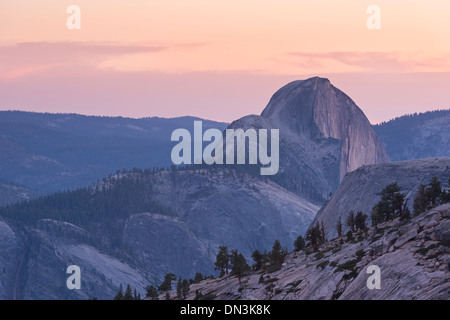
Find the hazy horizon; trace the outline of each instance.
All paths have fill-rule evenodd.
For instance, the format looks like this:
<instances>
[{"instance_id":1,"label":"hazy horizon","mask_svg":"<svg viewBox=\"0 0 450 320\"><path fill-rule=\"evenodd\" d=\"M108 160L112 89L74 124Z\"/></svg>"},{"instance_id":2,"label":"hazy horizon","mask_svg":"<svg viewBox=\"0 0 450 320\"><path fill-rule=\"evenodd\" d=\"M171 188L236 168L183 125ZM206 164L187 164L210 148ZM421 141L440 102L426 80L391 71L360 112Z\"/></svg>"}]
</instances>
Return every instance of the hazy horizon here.
<instances>
[{"instance_id":1,"label":"hazy horizon","mask_svg":"<svg viewBox=\"0 0 450 320\"><path fill-rule=\"evenodd\" d=\"M138 120L140 119L153 118L168 119L185 118L189 118L200 119L206 121L211 121L219 123L229 124L233 121L225 121L213 119L204 118L188 114L170 117L161 116L157 115L141 116L137 117L120 115L114 115L92 114L88 114L73 112L52 112L40 111L28 110L24 109L22 110L8 109L0 110L0 112L13 112L36 113L42 114L61 115L75 115L87 117L100 117L113 118L134 119ZM428 110L421 112L417 112L407 113L375 123L368 121L373 125L377 125L382 123L391 121L401 117L415 114L423 114L429 112L446 111L450 111L450 108L441 108L439 109L434 109Z\"/></svg>"}]
</instances>

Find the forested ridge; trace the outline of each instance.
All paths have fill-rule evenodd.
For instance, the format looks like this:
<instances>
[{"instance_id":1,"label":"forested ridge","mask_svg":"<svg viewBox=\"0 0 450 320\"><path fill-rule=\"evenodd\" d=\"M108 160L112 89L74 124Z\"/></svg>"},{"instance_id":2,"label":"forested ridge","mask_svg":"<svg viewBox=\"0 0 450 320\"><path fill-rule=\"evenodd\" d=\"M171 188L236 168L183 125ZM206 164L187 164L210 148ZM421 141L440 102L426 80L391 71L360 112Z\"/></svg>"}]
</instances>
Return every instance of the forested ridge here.
<instances>
[{"instance_id":1,"label":"forested ridge","mask_svg":"<svg viewBox=\"0 0 450 320\"><path fill-rule=\"evenodd\" d=\"M42 219L49 219L71 223L86 230L96 238L108 239L113 248L121 242L120 237L124 222L132 213L149 212L172 216L176 213L154 200L155 191L150 177L155 171L148 170L144 171L134 169L134 171L123 171L93 186L77 189L73 191L65 191L4 207L0 207L0 216L15 225L21 227L33 224ZM99 239L91 239L95 243Z\"/></svg>"}]
</instances>

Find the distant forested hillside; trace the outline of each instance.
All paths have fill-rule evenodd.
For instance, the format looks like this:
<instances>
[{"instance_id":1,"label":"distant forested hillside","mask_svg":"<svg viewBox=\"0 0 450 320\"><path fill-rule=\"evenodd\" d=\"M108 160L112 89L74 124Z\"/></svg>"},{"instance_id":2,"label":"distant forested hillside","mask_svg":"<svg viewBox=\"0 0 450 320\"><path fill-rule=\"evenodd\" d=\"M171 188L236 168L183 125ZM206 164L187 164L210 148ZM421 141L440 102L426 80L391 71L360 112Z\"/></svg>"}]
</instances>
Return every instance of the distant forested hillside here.
<instances>
[{"instance_id":1,"label":"distant forested hillside","mask_svg":"<svg viewBox=\"0 0 450 320\"><path fill-rule=\"evenodd\" d=\"M16 204L0 208L0 216L20 225L27 224L32 224L41 219L51 219L71 223L91 232L91 243L104 243L104 235L108 240L107 248L113 247L121 241L120 235L124 220L129 217L130 213L141 212L154 212L165 215L172 216L176 215L173 211L153 200L154 194L154 189L149 176L153 173L149 170L136 169L133 171L120 173L109 179L105 179L98 185L86 188L80 188L70 192L63 191ZM102 239L95 237L102 235Z\"/></svg>"},{"instance_id":2,"label":"distant forested hillside","mask_svg":"<svg viewBox=\"0 0 450 320\"><path fill-rule=\"evenodd\" d=\"M376 132L380 138L391 160L395 161L436 157L450 157L450 110L437 110L416 114L407 115L373 126Z\"/></svg>"},{"instance_id":3,"label":"distant forested hillside","mask_svg":"<svg viewBox=\"0 0 450 320\"><path fill-rule=\"evenodd\" d=\"M158 117L136 119L117 117L86 116L74 114L57 114L11 111L0 111L0 178L22 185L40 194L44 194L87 186L120 169L167 167L171 165L170 153L174 144L171 140L171 133L179 127L192 131L194 121L203 119L184 117L167 119ZM225 123L203 120L204 131L212 127L222 130L226 127Z\"/></svg>"}]
</instances>

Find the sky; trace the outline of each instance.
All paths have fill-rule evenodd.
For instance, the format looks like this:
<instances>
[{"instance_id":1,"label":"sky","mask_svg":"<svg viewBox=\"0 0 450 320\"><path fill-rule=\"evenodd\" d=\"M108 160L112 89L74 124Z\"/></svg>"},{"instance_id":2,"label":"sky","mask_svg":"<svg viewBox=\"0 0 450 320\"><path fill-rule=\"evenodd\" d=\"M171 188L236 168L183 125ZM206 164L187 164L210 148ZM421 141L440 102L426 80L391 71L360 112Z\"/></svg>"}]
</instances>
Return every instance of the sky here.
<instances>
[{"instance_id":1,"label":"sky","mask_svg":"<svg viewBox=\"0 0 450 320\"><path fill-rule=\"evenodd\" d=\"M373 124L409 113L450 108L450 0L370 0L321 0L313 1L291 0L110 0L106 1L94 0L0 0L0 110L18 110L116 116L143 117L153 116L172 117L188 115L228 122L248 114L260 114L275 91L290 81L316 76L326 77L337 87L349 95L365 113ZM72 11L66 12L71 4L80 8L80 29L68 29L66 20L73 21ZM373 11L366 11L372 4L379 8L380 29L369 29L367 20L372 21Z\"/></svg>"}]
</instances>

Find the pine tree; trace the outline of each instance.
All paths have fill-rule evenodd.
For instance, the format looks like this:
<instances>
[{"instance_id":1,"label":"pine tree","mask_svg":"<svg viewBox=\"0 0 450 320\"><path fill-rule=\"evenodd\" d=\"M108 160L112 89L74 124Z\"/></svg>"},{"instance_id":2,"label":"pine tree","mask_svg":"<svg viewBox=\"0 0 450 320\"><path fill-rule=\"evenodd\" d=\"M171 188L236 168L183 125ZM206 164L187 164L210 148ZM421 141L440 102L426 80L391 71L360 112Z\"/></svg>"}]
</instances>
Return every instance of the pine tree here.
<instances>
[{"instance_id":1,"label":"pine tree","mask_svg":"<svg viewBox=\"0 0 450 320\"><path fill-rule=\"evenodd\" d=\"M182 282L182 295L183 299L186 299L189 294L190 290L190 285L189 283L185 278Z\"/></svg>"},{"instance_id":2,"label":"pine tree","mask_svg":"<svg viewBox=\"0 0 450 320\"><path fill-rule=\"evenodd\" d=\"M149 285L146 289L146 297L150 297L153 300L157 300L158 296L158 292L156 288L152 285Z\"/></svg>"},{"instance_id":3,"label":"pine tree","mask_svg":"<svg viewBox=\"0 0 450 320\"><path fill-rule=\"evenodd\" d=\"M262 262L263 262L262 264L263 266L268 263L269 263L269 253L268 255L267 250L265 250L263 255L262 258Z\"/></svg>"},{"instance_id":4,"label":"pine tree","mask_svg":"<svg viewBox=\"0 0 450 320\"><path fill-rule=\"evenodd\" d=\"M119 290L115 297L114 296L114 300L123 300L123 295L122 286L120 286Z\"/></svg>"},{"instance_id":5,"label":"pine tree","mask_svg":"<svg viewBox=\"0 0 450 320\"><path fill-rule=\"evenodd\" d=\"M237 253L237 250L235 258L234 256L233 267L231 271L231 274L237 276L238 278L238 282L241 283L241 278L244 274L250 270L250 268L247 263L245 258L241 253Z\"/></svg>"},{"instance_id":6,"label":"pine tree","mask_svg":"<svg viewBox=\"0 0 450 320\"><path fill-rule=\"evenodd\" d=\"M158 288L159 291L162 292L167 292L172 289L172 281L174 281L176 280L176 276L172 273L167 273L169 274L166 274L163 282Z\"/></svg>"},{"instance_id":7,"label":"pine tree","mask_svg":"<svg viewBox=\"0 0 450 320\"><path fill-rule=\"evenodd\" d=\"M313 250L317 250L318 246L320 245L321 235L321 234L318 222L316 225L308 230L306 236L306 240L309 241L313 249Z\"/></svg>"},{"instance_id":8,"label":"pine tree","mask_svg":"<svg viewBox=\"0 0 450 320\"><path fill-rule=\"evenodd\" d=\"M382 190L381 195L381 201L374 206L372 210L372 224L376 226L379 223L392 220L397 216L402 216L403 212L405 196L404 194L400 193L400 188L396 182L395 182L388 185Z\"/></svg>"},{"instance_id":9,"label":"pine tree","mask_svg":"<svg viewBox=\"0 0 450 320\"><path fill-rule=\"evenodd\" d=\"M304 249L305 247L305 241L301 235L299 236L298 236L294 243L294 251L298 252Z\"/></svg>"},{"instance_id":10,"label":"pine tree","mask_svg":"<svg viewBox=\"0 0 450 320\"><path fill-rule=\"evenodd\" d=\"M338 237L341 238L342 234L342 226L341 217L339 216L337 225L336 229L337 228Z\"/></svg>"},{"instance_id":11,"label":"pine tree","mask_svg":"<svg viewBox=\"0 0 450 320\"><path fill-rule=\"evenodd\" d=\"M255 263L253 267L255 271L257 271L261 269L263 265L263 255L259 252L261 251L255 250L252 254L252 258Z\"/></svg>"},{"instance_id":12,"label":"pine tree","mask_svg":"<svg viewBox=\"0 0 450 320\"><path fill-rule=\"evenodd\" d=\"M438 204L438 200L441 195L442 191L441 184L438 178L437 177L433 177L429 183L427 189L428 196L432 206L434 207L435 206Z\"/></svg>"},{"instance_id":13,"label":"pine tree","mask_svg":"<svg viewBox=\"0 0 450 320\"><path fill-rule=\"evenodd\" d=\"M182 281L181 277L179 277L176 288L177 296L178 299L181 300L182 300Z\"/></svg>"},{"instance_id":14,"label":"pine tree","mask_svg":"<svg viewBox=\"0 0 450 320\"><path fill-rule=\"evenodd\" d=\"M427 197L426 186L422 184L420 184L415 198L414 199L413 208L416 215L423 212L427 209L428 200Z\"/></svg>"},{"instance_id":15,"label":"pine tree","mask_svg":"<svg viewBox=\"0 0 450 320\"><path fill-rule=\"evenodd\" d=\"M194 283L198 283L202 281L203 280L203 276L202 274L197 272L194 277Z\"/></svg>"},{"instance_id":16,"label":"pine tree","mask_svg":"<svg viewBox=\"0 0 450 320\"><path fill-rule=\"evenodd\" d=\"M351 230L349 230L346 235L347 239L347 241L352 241L353 239L353 234Z\"/></svg>"},{"instance_id":17,"label":"pine tree","mask_svg":"<svg viewBox=\"0 0 450 320\"><path fill-rule=\"evenodd\" d=\"M232 249L229 255L230 269L232 269L236 261L238 254L239 254L237 249L234 249L233 251Z\"/></svg>"},{"instance_id":18,"label":"pine tree","mask_svg":"<svg viewBox=\"0 0 450 320\"><path fill-rule=\"evenodd\" d=\"M356 214L354 221L356 229L357 230L364 231L366 228L366 223L367 215L360 211Z\"/></svg>"},{"instance_id":19,"label":"pine tree","mask_svg":"<svg viewBox=\"0 0 450 320\"><path fill-rule=\"evenodd\" d=\"M355 218L354 211L350 211L350 212L347 218L346 223L348 227L353 231L351 232L355 232Z\"/></svg>"},{"instance_id":20,"label":"pine tree","mask_svg":"<svg viewBox=\"0 0 450 320\"><path fill-rule=\"evenodd\" d=\"M320 228L321 238L321 242L324 243L326 242L325 230L323 221L321 221Z\"/></svg>"},{"instance_id":21,"label":"pine tree","mask_svg":"<svg viewBox=\"0 0 450 320\"><path fill-rule=\"evenodd\" d=\"M216 257L215 268L215 269L220 271L220 277L225 276L223 275L228 275L228 271L229 267L230 257L227 246L219 246L219 251Z\"/></svg>"},{"instance_id":22,"label":"pine tree","mask_svg":"<svg viewBox=\"0 0 450 320\"><path fill-rule=\"evenodd\" d=\"M123 300L133 300L133 295L132 290L130 285L128 284L124 295L123 298Z\"/></svg>"},{"instance_id":23,"label":"pine tree","mask_svg":"<svg viewBox=\"0 0 450 320\"><path fill-rule=\"evenodd\" d=\"M282 261L282 249L281 244L277 238L274 243L272 249L271 253L270 251L269 260L270 264L275 267L281 267Z\"/></svg>"}]
</instances>

